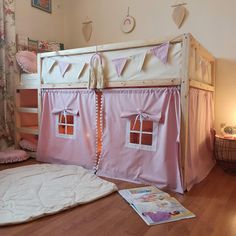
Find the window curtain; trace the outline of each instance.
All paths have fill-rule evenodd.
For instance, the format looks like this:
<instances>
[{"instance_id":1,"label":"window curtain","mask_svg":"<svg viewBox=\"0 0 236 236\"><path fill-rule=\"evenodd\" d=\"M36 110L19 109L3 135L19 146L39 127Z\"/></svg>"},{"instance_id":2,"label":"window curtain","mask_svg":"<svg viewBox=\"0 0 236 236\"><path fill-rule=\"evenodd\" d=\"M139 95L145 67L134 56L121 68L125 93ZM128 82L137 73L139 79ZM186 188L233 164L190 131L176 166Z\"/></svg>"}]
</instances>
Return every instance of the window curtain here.
<instances>
[{"instance_id":1,"label":"window curtain","mask_svg":"<svg viewBox=\"0 0 236 236\"><path fill-rule=\"evenodd\" d=\"M179 156L179 151L180 145L179 141L180 123L180 94L178 89L174 87L173 88L137 89L108 89L103 92L103 137L101 158L98 167L98 175L131 181L138 183L154 184L160 188L171 190L177 192L183 193ZM153 138L156 147L156 151L145 150L138 148L132 148L127 146L127 137L126 132L127 122L129 122L130 114L139 119L142 116L144 120L147 118L155 123L159 127L156 131L152 129L156 138Z\"/></svg>"},{"instance_id":2,"label":"window curtain","mask_svg":"<svg viewBox=\"0 0 236 236\"><path fill-rule=\"evenodd\" d=\"M57 90L50 89L42 91L42 101L43 103L42 108L40 129L37 154L37 160L44 162L66 164L73 164L82 166L88 169L92 169L95 165L97 160L96 157L96 96L94 90L65 89ZM74 115L74 138L66 137L61 137L57 135L58 126L57 123L57 117L61 112Z\"/></svg>"},{"instance_id":3,"label":"window curtain","mask_svg":"<svg viewBox=\"0 0 236 236\"><path fill-rule=\"evenodd\" d=\"M0 0L0 139L4 138L10 142L13 142L14 126L14 82L16 78L17 74L15 59L16 48L15 37L15 21L14 0Z\"/></svg>"}]
</instances>

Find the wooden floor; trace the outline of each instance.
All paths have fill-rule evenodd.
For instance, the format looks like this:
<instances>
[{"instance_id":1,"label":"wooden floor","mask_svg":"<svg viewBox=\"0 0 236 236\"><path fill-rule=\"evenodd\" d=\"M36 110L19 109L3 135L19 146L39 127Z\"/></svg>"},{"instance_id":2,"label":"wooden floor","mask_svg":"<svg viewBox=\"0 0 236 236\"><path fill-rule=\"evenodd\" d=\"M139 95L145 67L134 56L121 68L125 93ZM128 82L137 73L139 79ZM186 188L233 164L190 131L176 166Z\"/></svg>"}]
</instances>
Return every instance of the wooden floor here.
<instances>
[{"instance_id":1,"label":"wooden floor","mask_svg":"<svg viewBox=\"0 0 236 236\"><path fill-rule=\"evenodd\" d=\"M116 193L109 196L86 205L80 206L55 215L44 217L28 223L12 226L0 227L0 235L3 236L42 236L87 236L124 236L128 235L141 236L167 236L171 235L182 236L188 235L205 236L236 236L236 175L226 173L216 166L207 178L201 183L196 186L189 192L184 195L172 194L187 208L198 216L193 219L184 220L177 222L168 223L156 226L147 226L128 204ZM112 181L116 183L119 189L136 187L137 185L120 181ZM12 164L10 165L0 165L0 170L18 166L23 164ZM25 164L34 164L36 161L30 160L23 163Z\"/></svg>"}]
</instances>

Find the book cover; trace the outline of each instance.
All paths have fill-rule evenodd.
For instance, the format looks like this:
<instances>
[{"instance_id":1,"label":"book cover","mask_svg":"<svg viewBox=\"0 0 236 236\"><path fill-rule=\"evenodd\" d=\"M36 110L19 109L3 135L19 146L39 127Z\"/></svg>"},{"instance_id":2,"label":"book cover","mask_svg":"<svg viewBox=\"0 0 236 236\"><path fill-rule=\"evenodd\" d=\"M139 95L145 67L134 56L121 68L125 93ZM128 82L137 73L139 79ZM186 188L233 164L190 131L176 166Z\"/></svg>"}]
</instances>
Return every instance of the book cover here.
<instances>
[{"instance_id":1,"label":"book cover","mask_svg":"<svg viewBox=\"0 0 236 236\"><path fill-rule=\"evenodd\" d=\"M195 215L187 209L180 204L176 199L172 197L167 193L164 192L153 186L148 186L146 187L120 190L119 193L131 206L140 216L148 225L152 225L169 222L195 217Z\"/></svg>"}]
</instances>

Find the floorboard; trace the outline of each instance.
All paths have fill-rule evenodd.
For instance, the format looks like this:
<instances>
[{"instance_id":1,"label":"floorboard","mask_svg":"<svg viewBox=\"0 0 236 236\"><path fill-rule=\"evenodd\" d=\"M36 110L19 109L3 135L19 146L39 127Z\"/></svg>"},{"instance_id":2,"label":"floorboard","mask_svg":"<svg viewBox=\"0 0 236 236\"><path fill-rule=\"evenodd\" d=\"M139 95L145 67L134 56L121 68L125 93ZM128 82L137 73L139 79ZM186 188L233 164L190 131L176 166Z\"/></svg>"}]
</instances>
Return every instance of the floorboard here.
<instances>
[{"instance_id":1,"label":"floorboard","mask_svg":"<svg viewBox=\"0 0 236 236\"><path fill-rule=\"evenodd\" d=\"M0 227L0 236L26 236L30 235L37 236L79 236L77 235L86 236L155 236L159 235L164 236L201 236L236 236L236 175L224 172L220 167L216 166L205 180L199 184L194 186L192 190L183 195L170 193L175 197L187 208L196 214L196 218L190 219L153 226L147 226L128 204L116 193L91 203L74 208L55 215L47 216L28 223L11 226ZM31 159L22 163L14 164L4 164L0 165L0 170L25 165L29 165L37 163L36 161ZM117 180L110 180L116 183L119 189L135 187L140 185Z\"/></svg>"}]
</instances>

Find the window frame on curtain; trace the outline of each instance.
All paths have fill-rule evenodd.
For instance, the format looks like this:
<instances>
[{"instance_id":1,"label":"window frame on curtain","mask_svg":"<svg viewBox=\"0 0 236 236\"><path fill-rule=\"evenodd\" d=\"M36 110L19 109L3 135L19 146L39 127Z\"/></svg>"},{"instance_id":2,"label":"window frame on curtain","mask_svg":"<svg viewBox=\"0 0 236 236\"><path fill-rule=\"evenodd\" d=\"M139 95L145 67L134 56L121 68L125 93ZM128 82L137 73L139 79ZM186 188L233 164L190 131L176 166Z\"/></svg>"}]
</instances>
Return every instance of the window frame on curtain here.
<instances>
[{"instance_id":1,"label":"window frame on curtain","mask_svg":"<svg viewBox=\"0 0 236 236\"><path fill-rule=\"evenodd\" d=\"M153 151L153 152L157 150L157 146L158 128L158 123L150 120L149 119L148 122L152 122L152 132L143 130L143 122L147 121L148 120L139 120L140 124L140 129L138 130L134 130L133 127L132 123L136 122L132 118L128 120L126 126L126 142L125 146L129 148L133 148L143 150L149 151ZM145 134L152 135L152 145L142 144L142 135ZM131 143L130 140L130 135L134 133L139 134L139 143Z\"/></svg>"},{"instance_id":2,"label":"window frame on curtain","mask_svg":"<svg viewBox=\"0 0 236 236\"><path fill-rule=\"evenodd\" d=\"M67 112L63 111L57 114L56 115L56 137L63 138L71 139L75 139L76 137L76 133L77 127L79 120L75 121L77 117L78 118L80 117L77 115L71 114ZM66 118L69 116L73 117L73 123L67 123L68 119ZM65 126L65 134L61 133L59 127L61 126ZM68 134L68 127L73 127L73 134ZM64 122L62 122L62 118L64 115Z\"/></svg>"}]
</instances>

